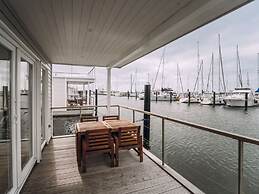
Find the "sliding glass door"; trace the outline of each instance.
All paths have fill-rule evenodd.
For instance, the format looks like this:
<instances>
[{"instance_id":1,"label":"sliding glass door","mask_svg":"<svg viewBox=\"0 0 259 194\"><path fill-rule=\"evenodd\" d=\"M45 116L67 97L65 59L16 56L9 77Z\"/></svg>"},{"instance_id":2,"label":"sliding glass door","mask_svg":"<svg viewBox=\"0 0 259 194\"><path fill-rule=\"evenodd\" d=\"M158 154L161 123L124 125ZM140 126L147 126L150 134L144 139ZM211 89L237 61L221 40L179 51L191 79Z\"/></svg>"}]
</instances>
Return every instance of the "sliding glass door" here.
<instances>
[{"instance_id":1,"label":"sliding glass door","mask_svg":"<svg viewBox=\"0 0 259 194\"><path fill-rule=\"evenodd\" d=\"M13 164L12 159L12 137L11 114L11 67L12 51L0 44L0 193L6 193L12 188L13 182L13 173L12 168Z\"/></svg>"},{"instance_id":2,"label":"sliding glass door","mask_svg":"<svg viewBox=\"0 0 259 194\"><path fill-rule=\"evenodd\" d=\"M21 153L21 168L23 169L32 157L33 155L33 141L32 120L32 101L33 103L32 97L33 93L32 92L32 64L25 60L26 59L21 58L20 66L19 69L20 79L19 83L20 85L19 89L20 101L20 131Z\"/></svg>"}]
</instances>

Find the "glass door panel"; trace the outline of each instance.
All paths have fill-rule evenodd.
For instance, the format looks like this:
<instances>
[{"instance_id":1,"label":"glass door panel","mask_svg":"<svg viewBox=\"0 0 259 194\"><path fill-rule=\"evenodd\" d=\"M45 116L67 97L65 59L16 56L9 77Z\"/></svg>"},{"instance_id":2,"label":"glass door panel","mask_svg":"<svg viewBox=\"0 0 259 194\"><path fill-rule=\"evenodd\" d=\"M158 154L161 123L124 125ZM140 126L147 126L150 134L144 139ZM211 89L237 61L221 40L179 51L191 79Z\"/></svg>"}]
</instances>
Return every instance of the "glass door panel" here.
<instances>
[{"instance_id":1,"label":"glass door panel","mask_svg":"<svg viewBox=\"0 0 259 194\"><path fill-rule=\"evenodd\" d=\"M12 151L11 120L11 108L10 101L11 97L10 82L11 76L10 72L11 68L11 51L1 45L0 46L0 193L7 193L12 187Z\"/></svg>"},{"instance_id":2,"label":"glass door panel","mask_svg":"<svg viewBox=\"0 0 259 194\"><path fill-rule=\"evenodd\" d=\"M20 68L20 83L19 81L20 87L20 112L21 134L21 165L22 169L23 169L32 156L33 147L32 140L32 66L30 63L23 59L21 59Z\"/></svg>"}]
</instances>

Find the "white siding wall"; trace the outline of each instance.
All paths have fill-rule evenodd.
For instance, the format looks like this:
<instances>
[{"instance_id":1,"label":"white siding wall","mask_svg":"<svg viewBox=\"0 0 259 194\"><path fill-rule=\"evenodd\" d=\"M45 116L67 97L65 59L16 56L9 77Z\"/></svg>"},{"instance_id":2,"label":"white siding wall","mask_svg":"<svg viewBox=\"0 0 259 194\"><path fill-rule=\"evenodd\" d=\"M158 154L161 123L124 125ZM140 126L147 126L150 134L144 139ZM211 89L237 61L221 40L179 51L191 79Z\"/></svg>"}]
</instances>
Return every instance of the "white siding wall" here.
<instances>
[{"instance_id":1,"label":"white siding wall","mask_svg":"<svg viewBox=\"0 0 259 194\"><path fill-rule=\"evenodd\" d=\"M66 79L64 78L53 78L52 93L52 105L53 107L57 107L66 106L66 100L67 96L66 87Z\"/></svg>"}]
</instances>

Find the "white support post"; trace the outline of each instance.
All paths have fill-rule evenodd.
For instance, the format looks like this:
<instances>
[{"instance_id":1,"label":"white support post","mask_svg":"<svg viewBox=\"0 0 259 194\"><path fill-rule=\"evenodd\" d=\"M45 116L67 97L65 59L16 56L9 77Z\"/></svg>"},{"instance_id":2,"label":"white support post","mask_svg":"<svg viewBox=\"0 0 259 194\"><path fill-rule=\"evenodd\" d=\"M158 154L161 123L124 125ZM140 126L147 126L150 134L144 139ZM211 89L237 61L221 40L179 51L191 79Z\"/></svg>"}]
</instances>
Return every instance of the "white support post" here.
<instances>
[{"instance_id":1,"label":"white support post","mask_svg":"<svg viewBox=\"0 0 259 194\"><path fill-rule=\"evenodd\" d=\"M111 99L111 69L109 66L107 69L107 112L109 116L110 113Z\"/></svg>"}]
</instances>

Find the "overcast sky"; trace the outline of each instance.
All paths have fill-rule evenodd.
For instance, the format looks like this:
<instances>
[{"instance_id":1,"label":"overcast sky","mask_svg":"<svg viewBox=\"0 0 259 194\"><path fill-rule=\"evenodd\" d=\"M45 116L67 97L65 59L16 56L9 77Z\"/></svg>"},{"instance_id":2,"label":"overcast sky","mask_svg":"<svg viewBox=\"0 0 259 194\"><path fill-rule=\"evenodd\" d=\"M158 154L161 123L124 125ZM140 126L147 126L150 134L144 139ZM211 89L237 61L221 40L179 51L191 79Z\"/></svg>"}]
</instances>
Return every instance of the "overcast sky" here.
<instances>
[{"instance_id":1,"label":"overcast sky","mask_svg":"<svg viewBox=\"0 0 259 194\"><path fill-rule=\"evenodd\" d=\"M218 52L218 35L220 32L225 77L228 90L233 89L236 85L236 46L238 43L244 85L246 86L247 82L247 71L249 76L250 87L255 88L259 87L257 80L257 53L259 53L259 0L253 2L193 32L167 45L165 49L164 67L165 71L165 87L170 87L176 90L177 70L176 72L177 64L179 64L184 90L188 89L193 90L195 81L197 76L197 41L199 41L200 49L200 57L203 61L204 67L204 85L206 85L208 73L211 61L211 54L214 53L215 61L214 69L215 83L214 83L216 90L218 87L218 65L219 61ZM112 89L124 91L129 90L130 86L130 75L135 76L137 70L137 91L143 90L144 85L148 80L148 76L151 83L154 80L162 54L163 47L153 52L120 69L112 69ZM98 89L106 88L106 68L96 68L96 84ZM53 71L84 72L89 71L90 67L70 67L58 66L54 67ZM161 86L161 69L156 84L157 88Z\"/></svg>"}]
</instances>

